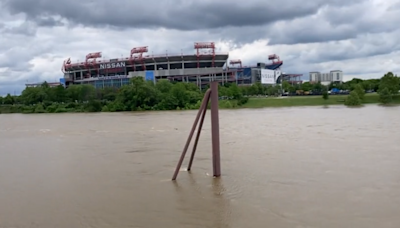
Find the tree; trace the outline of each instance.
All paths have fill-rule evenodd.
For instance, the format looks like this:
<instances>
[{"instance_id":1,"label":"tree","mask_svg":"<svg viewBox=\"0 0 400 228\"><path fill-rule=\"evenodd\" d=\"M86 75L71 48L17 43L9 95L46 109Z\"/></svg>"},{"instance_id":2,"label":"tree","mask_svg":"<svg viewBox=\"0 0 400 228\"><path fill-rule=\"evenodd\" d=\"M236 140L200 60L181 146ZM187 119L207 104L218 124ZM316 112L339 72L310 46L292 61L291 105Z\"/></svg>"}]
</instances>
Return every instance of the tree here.
<instances>
[{"instance_id":1,"label":"tree","mask_svg":"<svg viewBox=\"0 0 400 228\"><path fill-rule=\"evenodd\" d=\"M364 100L365 92L364 88L361 86L361 82L360 84L358 84L354 86L354 90L357 94L360 100Z\"/></svg>"},{"instance_id":2,"label":"tree","mask_svg":"<svg viewBox=\"0 0 400 228\"><path fill-rule=\"evenodd\" d=\"M373 89L372 86L372 82L368 80L364 81L361 83L362 87L366 90L372 90Z\"/></svg>"},{"instance_id":3,"label":"tree","mask_svg":"<svg viewBox=\"0 0 400 228\"><path fill-rule=\"evenodd\" d=\"M327 91L324 91L323 94L323 98L324 100L328 100L329 99L329 95Z\"/></svg>"},{"instance_id":4,"label":"tree","mask_svg":"<svg viewBox=\"0 0 400 228\"><path fill-rule=\"evenodd\" d=\"M310 82L306 82L301 85L301 90L308 91L312 90L313 86Z\"/></svg>"},{"instance_id":5,"label":"tree","mask_svg":"<svg viewBox=\"0 0 400 228\"><path fill-rule=\"evenodd\" d=\"M15 102L14 97L13 97L8 93L4 99L3 98L3 103L7 105L13 105Z\"/></svg>"},{"instance_id":6,"label":"tree","mask_svg":"<svg viewBox=\"0 0 400 228\"><path fill-rule=\"evenodd\" d=\"M266 90L267 90L268 97L269 96L274 96L278 94L279 92L279 87L275 86L274 86L270 85L272 86L268 86Z\"/></svg>"},{"instance_id":7,"label":"tree","mask_svg":"<svg viewBox=\"0 0 400 228\"><path fill-rule=\"evenodd\" d=\"M383 87L383 89L379 91L379 99L382 104L387 104L391 102L392 100L392 95L390 91L386 86L384 89Z\"/></svg>"},{"instance_id":8,"label":"tree","mask_svg":"<svg viewBox=\"0 0 400 228\"><path fill-rule=\"evenodd\" d=\"M318 82L318 83L311 85L313 86L312 90L314 90L316 92L320 92L324 90L325 89L323 85L322 86L321 82Z\"/></svg>"},{"instance_id":9,"label":"tree","mask_svg":"<svg viewBox=\"0 0 400 228\"><path fill-rule=\"evenodd\" d=\"M396 95L399 93L400 87L400 78L396 76L394 76L392 72L388 72L388 73L384 75L381 79L380 83L378 93L380 89L381 90L384 90L382 89L387 88L389 91L391 95Z\"/></svg>"},{"instance_id":10,"label":"tree","mask_svg":"<svg viewBox=\"0 0 400 228\"><path fill-rule=\"evenodd\" d=\"M285 92L288 92L291 85L290 84L288 81L283 81L282 83L282 87Z\"/></svg>"},{"instance_id":11,"label":"tree","mask_svg":"<svg viewBox=\"0 0 400 228\"><path fill-rule=\"evenodd\" d=\"M352 91L345 101L345 105L350 106L357 106L361 105L361 101L356 91Z\"/></svg>"},{"instance_id":12,"label":"tree","mask_svg":"<svg viewBox=\"0 0 400 228\"><path fill-rule=\"evenodd\" d=\"M241 99L243 95L242 94L239 88L236 84L231 84L229 87L229 89L230 93L234 100L235 99Z\"/></svg>"}]
</instances>

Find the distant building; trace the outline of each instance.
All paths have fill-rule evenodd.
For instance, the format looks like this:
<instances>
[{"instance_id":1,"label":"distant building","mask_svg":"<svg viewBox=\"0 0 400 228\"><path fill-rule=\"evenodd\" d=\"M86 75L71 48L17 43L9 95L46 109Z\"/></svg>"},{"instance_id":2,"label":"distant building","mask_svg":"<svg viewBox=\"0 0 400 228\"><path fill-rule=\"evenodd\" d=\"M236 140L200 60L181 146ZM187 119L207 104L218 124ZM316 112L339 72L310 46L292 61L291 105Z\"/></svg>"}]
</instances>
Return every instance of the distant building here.
<instances>
[{"instance_id":1,"label":"distant building","mask_svg":"<svg viewBox=\"0 0 400 228\"><path fill-rule=\"evenodd\" d=\"M313 83L319 82L324 85L328 85L333 82L337 82L342 83L343 81L343 72L340 70L333 70L328 73L312 72L308 73L310 74L309 80L312 84Z\"/></svg>"},{"instance_id":2,"label":"distant building","mask_svg":"<svg viewBox=\"0 0 400 228\"><path fill-rule=\"evenodd\" d=\"M28 87L38 87L42 86L44 82L40 82L42 83L29 83L25 84L27 88ZM59 82L47 82L48 86L51 87L56 87L62 84Z\"/></svg>"}]
</instances>

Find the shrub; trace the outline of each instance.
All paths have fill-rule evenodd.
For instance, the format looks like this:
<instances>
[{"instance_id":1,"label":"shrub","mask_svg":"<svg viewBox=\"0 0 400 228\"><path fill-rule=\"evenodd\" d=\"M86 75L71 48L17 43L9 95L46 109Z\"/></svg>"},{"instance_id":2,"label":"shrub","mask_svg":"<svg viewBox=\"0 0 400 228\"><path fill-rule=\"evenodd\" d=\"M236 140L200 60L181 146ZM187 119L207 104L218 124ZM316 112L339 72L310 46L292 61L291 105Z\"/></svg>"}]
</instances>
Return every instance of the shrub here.
<instances>
[{"instance_id":1,"label":"shrub","mask_svg":"<svg viewBox=\"0 0 400 228\"><path fill-rule=\"evenodd\" d=\"M352 91L348 97L346 98L345 103L346 106L357 106L361 105L361 101L356 91Z\"/></svg>"}]
</instances>

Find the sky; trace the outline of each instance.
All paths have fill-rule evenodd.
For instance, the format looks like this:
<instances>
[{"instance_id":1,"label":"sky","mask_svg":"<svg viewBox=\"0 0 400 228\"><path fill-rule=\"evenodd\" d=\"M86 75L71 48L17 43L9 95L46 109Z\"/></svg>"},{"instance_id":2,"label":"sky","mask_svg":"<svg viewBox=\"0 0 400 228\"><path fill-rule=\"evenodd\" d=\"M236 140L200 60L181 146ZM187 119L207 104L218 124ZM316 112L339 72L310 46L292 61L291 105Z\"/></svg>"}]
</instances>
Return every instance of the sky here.
<instances>
[{"instance_id":1,"label":"sky","mask_svg":"<svg viewBox=\"0 0 400 228\"><path fill-rule=\"evenodd\" d=\"M290 0L228 0L116 0L112 1L96 0L0 0L0 95L11 93L19 94L24 88L27 82L57 81L62 77L61 66L65 59L70 58L72 62L83 61L86 54L101 51L105 59L109 58L128 57L132 47L148 46L149 54L194 54L193 42L216 42L217 52L229 52L230 59L241 59L244 65L253 65L258 62L268 62L268 54L277 54L283 62L282 71L286 73L301 73L307 80L310 71L328 72L332 70L343 70L345 81L355 77L364 79L379 78L389 71L396 73L400 70L400 0L314 0L310 1Z\"/></svg>"}]
</instances>

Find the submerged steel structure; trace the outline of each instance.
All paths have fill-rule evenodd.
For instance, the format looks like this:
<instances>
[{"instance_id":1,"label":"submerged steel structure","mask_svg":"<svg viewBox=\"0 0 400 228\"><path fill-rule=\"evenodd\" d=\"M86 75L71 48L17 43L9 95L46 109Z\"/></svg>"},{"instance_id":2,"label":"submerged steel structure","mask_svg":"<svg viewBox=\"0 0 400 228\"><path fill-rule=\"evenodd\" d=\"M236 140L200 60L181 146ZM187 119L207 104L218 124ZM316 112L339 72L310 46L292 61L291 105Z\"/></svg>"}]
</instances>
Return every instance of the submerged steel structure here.
<instances>
[{"instance_id":1,"label":"submerged steel structure","mask_svg":"<svg viewBox=\"0 0 400 228\"><path fill-rule=\"evenodd\" d=\"M201 132L208 105L211 99L211 118L212 152L212 156L213 176L218 178L221 174L220 155L220 141L219 126L218 91L218 82L214 80L211 84L210 89L207 90L204 96L200 109L199 109L192 127L183 150L173 175L172 180L176 180L186 154L193 136L197 127L197 132L189 162L187 170L190 171L192 166L198 142Z\"/></svg>"}]
</instances>

